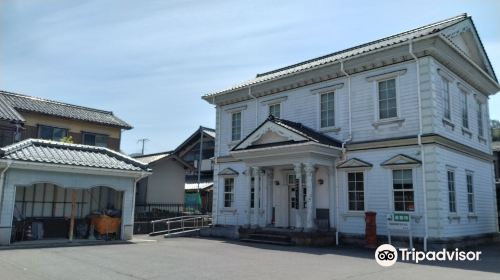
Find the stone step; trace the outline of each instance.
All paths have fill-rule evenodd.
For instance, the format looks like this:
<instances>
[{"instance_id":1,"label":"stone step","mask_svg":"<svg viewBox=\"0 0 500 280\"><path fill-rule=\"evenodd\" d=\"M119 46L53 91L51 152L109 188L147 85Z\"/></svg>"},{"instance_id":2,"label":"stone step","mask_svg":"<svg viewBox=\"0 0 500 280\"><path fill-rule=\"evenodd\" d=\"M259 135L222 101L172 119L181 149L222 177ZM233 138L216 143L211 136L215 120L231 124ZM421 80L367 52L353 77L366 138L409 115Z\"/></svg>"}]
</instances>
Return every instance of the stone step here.
<instances>
[{"instance_id":1,"label":"stone step","mask_svg":"<svg viewBox=\"0 0 500 280\"><path fill-rule=\"evenodd\" d=\"M276 245L287 246L291 246L294 244L291 242L280 241L276 241L257 239L246 238L244 239L240 239L240 241L254 243L267 244Z\"/></svg>"},{"instance_id":2,"label":"stone step","mask_svg":"<svg viewBox=\"0 0 500 280\"><path fill-rule=\"evenodd\" d=\"M290 237L286 235L269 233L250 233L252 234L248 234L248 235L250 239L259 240L264 240L282 242L290 242Z\"/></svg>"}]
</instances>

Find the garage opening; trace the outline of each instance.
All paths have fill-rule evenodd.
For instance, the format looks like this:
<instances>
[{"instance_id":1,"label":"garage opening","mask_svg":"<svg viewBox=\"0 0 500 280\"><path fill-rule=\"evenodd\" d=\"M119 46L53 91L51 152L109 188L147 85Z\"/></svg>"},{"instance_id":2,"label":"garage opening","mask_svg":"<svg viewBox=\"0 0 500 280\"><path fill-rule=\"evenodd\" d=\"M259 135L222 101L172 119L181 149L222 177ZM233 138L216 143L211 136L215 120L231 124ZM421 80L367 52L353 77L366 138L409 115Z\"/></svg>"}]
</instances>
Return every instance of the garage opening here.
<instances>
[{"instance_id":1,"label":"garage opening","mask_svg":"<svg viewBox=\"0 0 500 280\"><path fill-rule=\"evenodd\" d=\"M17 186L15 206L13 217L13 226L11 242L46 240L59 240L63 241L74 240L107 240L120 239L121 231L121 221L123 197L123 192L104 186L95 187L90 189L78 189L66 188L48 183L41 183L28 186Z\"/></svg>"}]
</instances>

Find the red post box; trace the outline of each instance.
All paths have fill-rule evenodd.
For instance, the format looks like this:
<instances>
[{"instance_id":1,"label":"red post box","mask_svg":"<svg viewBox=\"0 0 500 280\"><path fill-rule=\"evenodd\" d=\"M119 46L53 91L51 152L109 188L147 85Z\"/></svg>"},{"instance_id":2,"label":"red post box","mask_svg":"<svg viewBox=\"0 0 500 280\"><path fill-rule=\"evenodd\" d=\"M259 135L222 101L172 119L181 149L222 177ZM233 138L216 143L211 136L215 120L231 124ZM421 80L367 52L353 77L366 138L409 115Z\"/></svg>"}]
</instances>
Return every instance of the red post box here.
<instances>
[{"instance_id":1,"label":"red post box","mask_svg":"<svg viewBox=\"0 0 500 280\"><path fill-rule=\"evenodd\" d=\"M376 212L365 212L365 234L366 246L370 248L375 248L377 247L377 243L376 222Z\"/></svg>"}]
</instances>

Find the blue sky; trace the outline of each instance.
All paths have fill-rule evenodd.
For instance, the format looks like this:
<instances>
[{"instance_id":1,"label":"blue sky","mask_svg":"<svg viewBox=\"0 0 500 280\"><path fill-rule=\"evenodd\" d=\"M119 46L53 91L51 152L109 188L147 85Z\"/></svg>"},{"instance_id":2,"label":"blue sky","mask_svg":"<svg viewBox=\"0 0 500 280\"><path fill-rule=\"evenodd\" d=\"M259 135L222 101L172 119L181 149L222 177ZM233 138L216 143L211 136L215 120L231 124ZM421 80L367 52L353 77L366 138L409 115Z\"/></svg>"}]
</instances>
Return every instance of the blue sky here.
<instances>
[{"instance_id":1,"label":"blue sky","mask_svg":"<svg viewBox=\"0 0 500 280\"><path fill-rule=\"evenodd\" d=\"M173 149L201 125L213 128L215 121L214 108L199 97L204 94L252 78L256 74L340 50L466 12L472 16L495 71L500 77L500 1L338 1L174 1L137 1L115 0L65 1L61 0L29 1L0 0L0 89L110 110L134 126L134 130L123 132L122 149L127 153L139 152L140 146L136 141L141 138L151 139L146 146L147 153ZM491 118L500 119L500 93L490 99Z\"/></svg>"}]
</instances>

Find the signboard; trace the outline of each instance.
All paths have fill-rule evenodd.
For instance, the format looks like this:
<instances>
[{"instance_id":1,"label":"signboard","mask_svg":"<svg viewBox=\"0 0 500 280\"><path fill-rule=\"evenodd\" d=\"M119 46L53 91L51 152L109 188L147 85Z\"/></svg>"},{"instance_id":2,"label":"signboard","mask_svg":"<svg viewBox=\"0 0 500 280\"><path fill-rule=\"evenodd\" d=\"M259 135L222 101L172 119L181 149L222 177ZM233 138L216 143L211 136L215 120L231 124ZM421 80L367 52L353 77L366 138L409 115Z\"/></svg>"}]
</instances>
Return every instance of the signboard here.
<instances>
[{"instance_id":1,"label":"signboard","mask_svg":"<svg viewBox=\"0 0 500 280\"><path fill-rule=\"evenodd\" d=\"M391 231L404 231L408 233L409 240L410 244L410 248L413 248L412 232L411 227L411 219L410 214L404 213L392 213L394 214L390 214L387 216L387 220L388 238L389 244L391 244Z\"/></svg>"},{"instance_id":2,"label":"signboard","mask_svg":"<svg viewBox=\"0 0 500 280\"><path fill-rule=\"evenodd\" d=\"M410 215L406 213L394 213L391 215L389 215L388 220L388 227L390 230L394 230L409 231L410 229Z\"/></svg>"}]
</instances>

